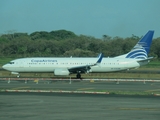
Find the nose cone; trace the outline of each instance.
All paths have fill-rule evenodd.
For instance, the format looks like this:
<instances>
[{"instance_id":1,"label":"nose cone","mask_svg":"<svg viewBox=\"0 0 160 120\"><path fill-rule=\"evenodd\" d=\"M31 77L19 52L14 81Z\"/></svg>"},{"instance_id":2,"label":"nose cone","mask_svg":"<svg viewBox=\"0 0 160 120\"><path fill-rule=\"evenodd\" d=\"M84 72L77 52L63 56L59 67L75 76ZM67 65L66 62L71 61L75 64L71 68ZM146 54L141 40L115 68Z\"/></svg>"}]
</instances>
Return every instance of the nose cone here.
<instances>
[{"instance_id":1,"label":"nose cone","mask_svg":"<svg viewBox=\"0 0 160 120\"><path fill-rule=\"evenodd\" d=\"M8 66L7 68L7 64L6 64L1 67L6 70L7 70Z\"/></svg>"}]
</instances>

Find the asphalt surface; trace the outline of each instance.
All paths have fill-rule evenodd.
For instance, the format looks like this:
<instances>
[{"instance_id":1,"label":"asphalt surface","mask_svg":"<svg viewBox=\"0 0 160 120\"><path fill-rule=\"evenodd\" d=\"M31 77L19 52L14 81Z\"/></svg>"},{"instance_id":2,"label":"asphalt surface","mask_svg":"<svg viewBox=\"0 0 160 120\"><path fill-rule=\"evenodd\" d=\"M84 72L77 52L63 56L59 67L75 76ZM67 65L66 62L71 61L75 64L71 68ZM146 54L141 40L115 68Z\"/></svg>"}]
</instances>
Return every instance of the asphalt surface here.
<instances>
[{"instance_id":1,"label":"asphalt surface","mask_svg":"<svg viewBox=\"0 0 160 120\"><path fill-rule=\"evenodd\" d=\"M159 120L160 118L160 106L159 102L160 98L156 96L127 96L109 95L105 95L91 94L93 95L87 94L70 94L44 93L0 93L0 120L36 120L92 120L146 120Z\"/></svg>"},{"instance_id":2,"label":"asphalt surface","mask_svg":"<svg viewBox=\"0 0 160 120\"><path fill-rule=\"evenodd\" d=\"M86 94L50 93L38 93L4 92L0 92L0 120L44 120L88 120L121 120L160 120L160 103L159 105L160 98L159 96L155 96L151 95L149 96L113 95ZM59 81L55 82L47 81L39 81L38 84L32 81L25 83L25 81L12 81L8 84L7 81L0 81L0 89L9 89L13 90L30 89L41 89L64 90L104 90L108 91L113 90L128 91L160 91L160 83L146 82L145 84L142 82L121 82L118 84L115 82L93 82L85 81L75 82L65 81Z\"/></svg>"},{"instance_id":3,"label":"asphalt surface","mask_svg":"<svg viewBox=\"0 0 160 120\"><path fill-rule=\"evenodd\" d=\"M10 83L7 82L9 81L0 81L0 89L16 89L14 90L29 89L46 90L75 90L73 91L81 90L85 91L86 90L103 90L110 91L114 90L125 91L135 91L152 92L160 91L160 82L124 82L118 82L120 83L114 82L96 81L92 82L88 81L72 81L70 84L70 81L58 81L54 82L50 81L39 81L38 83L33 81L28 81L26 84L25 81L10 81Z\"/></svg>"}]
</instances>

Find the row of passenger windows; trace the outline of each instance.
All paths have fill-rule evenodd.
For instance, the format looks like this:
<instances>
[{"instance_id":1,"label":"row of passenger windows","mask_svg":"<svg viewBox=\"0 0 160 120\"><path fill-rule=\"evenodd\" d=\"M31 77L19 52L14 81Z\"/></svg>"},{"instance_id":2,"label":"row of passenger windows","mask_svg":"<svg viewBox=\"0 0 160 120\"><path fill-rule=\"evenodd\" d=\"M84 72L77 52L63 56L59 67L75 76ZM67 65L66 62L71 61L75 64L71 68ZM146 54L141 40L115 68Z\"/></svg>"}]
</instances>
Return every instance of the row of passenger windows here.
<instances>
[{"instance_id":1,"label":"row of passenger windows","mask_svg":"<svg viewBox=\"0 0 160 120\"><path fill-rule=\"evenodd\" d=\"M96 63L59 63L62 65L69 65L67 64L74 65L92 65ZM58 63L28 63L26 64L35 65L40 64L53 65L58 65ZM105 65L106 64L118 65L120 63L100 63Z\"/></svg>"}]
</instances>

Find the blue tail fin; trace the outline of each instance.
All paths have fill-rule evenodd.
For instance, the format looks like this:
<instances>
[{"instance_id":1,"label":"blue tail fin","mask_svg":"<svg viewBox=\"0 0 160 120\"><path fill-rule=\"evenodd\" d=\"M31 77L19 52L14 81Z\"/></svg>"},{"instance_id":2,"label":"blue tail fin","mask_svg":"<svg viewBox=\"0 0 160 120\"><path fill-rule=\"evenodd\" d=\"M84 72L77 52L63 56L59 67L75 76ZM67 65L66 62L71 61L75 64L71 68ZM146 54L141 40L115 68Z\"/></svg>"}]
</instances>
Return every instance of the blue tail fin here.
<instances>
[{"instance_id":1,"label":"blue tail fin","mask_svg":"<svg viewBox=\"0 0 160 120\"><path fill-rule=\"evenodd\" d=\"M101 62L103 58L103 53L100 53L98 56L98 61L95 63L101 63Z\"/></svg>"},{"instance_id":2,"label":"blue tail fin","mask_svg":"<svg viewBox=\"0 0 160 120\"><path fill-rule=\"evenodd\" d=\"M148 58L148 54L150 50L150 47L151 45L154 32L155 31L148 31L145 36L141 39L140 40L128 54L127 53L125 58L129 58L142 59L147 59Z\"/></svg>"}]
</instances>

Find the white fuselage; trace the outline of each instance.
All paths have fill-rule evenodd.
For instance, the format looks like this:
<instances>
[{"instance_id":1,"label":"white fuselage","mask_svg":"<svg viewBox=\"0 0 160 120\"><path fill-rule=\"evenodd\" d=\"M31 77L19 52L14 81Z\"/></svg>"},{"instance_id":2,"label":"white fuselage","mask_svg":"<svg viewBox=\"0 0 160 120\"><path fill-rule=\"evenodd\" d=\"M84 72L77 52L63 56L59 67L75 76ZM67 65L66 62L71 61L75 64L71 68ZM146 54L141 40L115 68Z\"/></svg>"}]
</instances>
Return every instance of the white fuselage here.
<instances>
[{"instance_id":1,"label":"white fuselage","mask_svg":"<svg viewBox=\"0 0 160 120\"><path fill-rule=\"evenodd\" d=\"M54 75L68 75L71 73L77 73L78 79L80 73L95 72L109 72L120 71L129 69L133 68L137 68L148 63L151 58L148 58L148 54L150 49L150 45L151 45L154 32L154 31L149 30L144 37L140 39L136 45L131 49L131 51L123 55L118 56L113 58L104 58L102 53L100 53L98 57L92 58L78 58L80 57L75 58L69 57L71 58L56 58L58 57L52 58L45 57L31 58L26 58L18 59L14 60L3 66L2 67L7 70L12 72L12 74L16 74L20 72L54 72Z\"/></svg>"},{"instance_id":2,"label":"white fuselage","mask_svg":"<svg viewBox=\"0 0 160 120\"><path fill-rule=\"evenodd\" d=\"M64 68L69 69L75 67L89 65L95 64L97 60L97 58L47 58L43 57L45 58L26 58L18 59L14 60L9 63L4 65L3 68L12 72L54 72L55 69ZM148 61L143 62L139 63L136 59L126 58L103 58L100 64L94 65L96 66L91 66L91 68L89 72L108 72L125 70L133 68L136 68L142 65L144 65L148 63Z\"/></svg>"}]
</instances>

